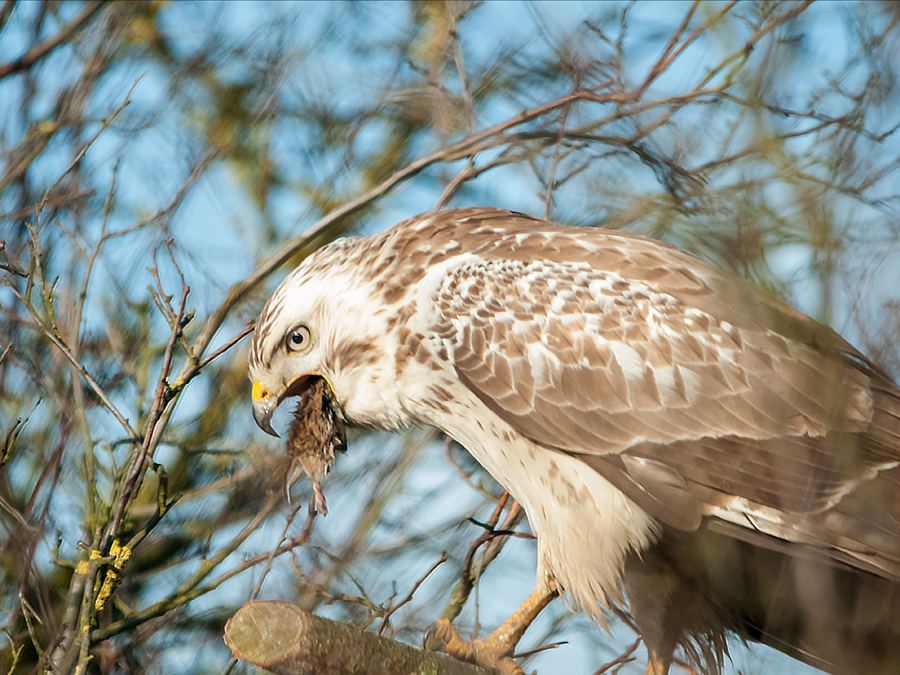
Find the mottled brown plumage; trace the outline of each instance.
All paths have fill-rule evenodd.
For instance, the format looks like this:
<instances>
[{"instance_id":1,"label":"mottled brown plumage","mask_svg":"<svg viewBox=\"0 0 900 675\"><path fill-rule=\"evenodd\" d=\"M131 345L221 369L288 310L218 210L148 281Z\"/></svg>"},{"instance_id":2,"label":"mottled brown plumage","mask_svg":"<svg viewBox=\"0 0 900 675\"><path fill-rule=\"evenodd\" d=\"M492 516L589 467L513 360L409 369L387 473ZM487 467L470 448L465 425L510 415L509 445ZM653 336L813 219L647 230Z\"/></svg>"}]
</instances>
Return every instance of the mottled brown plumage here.
<instances>
[{"instance_id":1,"label":"mottled brown plumage","mask_svg":"<svg viewBox=\"0 0 900 675\"><path fill-rule=\"evenodd\" d=\"M315 377L298 404L290 428L286 451L294 459L285 476L285 492L289 500L289 489L300 473L298 467L309 476L314 493L311 502L323 516L328 514L327 504L321 484L335 459L335 452L344 452L347 447L344 423L336 406L333 393L325 378Z\"/></svg>"}]
</instances>

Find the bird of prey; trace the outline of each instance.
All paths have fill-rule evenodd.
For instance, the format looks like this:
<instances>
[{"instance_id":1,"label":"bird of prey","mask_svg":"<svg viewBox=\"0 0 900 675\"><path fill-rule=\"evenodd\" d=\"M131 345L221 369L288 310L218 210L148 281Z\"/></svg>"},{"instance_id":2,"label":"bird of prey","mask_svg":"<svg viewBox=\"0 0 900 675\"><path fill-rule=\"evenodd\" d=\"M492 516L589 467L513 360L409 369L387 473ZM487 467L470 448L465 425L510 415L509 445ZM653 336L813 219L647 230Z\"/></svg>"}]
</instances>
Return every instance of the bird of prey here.
<instances>
[{"instance_id":1,"label":"bird of prey","mask_svg":"<svg viewBox=\"0 0 900 675\"><path fill-rule=\"evenodd\" d=\"M509 656L528 624L557 594L602 623L605 608L616 606L632 614L649 652L647 673L664 674L679 653L705 674L725 668L727 632L763 642L830 673L900 674L900 387L834 331L724 271L658 241L614 231L569 227L494 208L473 208L420 215L370 237L341 239L313 253L280 285L261 313L248 353L254 417L270 433L270 415L284 398L301 394L317 376L327 379L344 420L362 427L390 429L417 424L432 425L458 441L523 505L537 539L538 587L513 616L485 639L464 644L446 622L436 630L451 652L503 673L522 673Z\"/></svg>"},{"instance_id":2,"label":"bird of prey","mask_svg":"<svg viewBox=\"0 0 900 675\"><path fill-rule=\"evenodd\" d=\"M328 513L327 505L322 486L325 477L335 459L335 452L345 452L347 447L344 424L336 407L332 390L321 376L310 383L296 409L290 429L286 450L293 460L286 474L284 488L288 501L290 487L302 471L309 476L313 490L312 505L325 517Z\"/></svg>"}]
</instances>

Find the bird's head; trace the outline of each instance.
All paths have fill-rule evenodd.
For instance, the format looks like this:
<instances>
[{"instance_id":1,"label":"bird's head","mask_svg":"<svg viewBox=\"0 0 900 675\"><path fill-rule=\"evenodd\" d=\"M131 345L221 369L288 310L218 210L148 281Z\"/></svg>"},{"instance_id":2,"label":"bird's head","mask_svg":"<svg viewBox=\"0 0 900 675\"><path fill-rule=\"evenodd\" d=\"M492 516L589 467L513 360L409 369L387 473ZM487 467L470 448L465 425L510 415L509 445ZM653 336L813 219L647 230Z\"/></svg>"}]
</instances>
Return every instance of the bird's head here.
<instances>
[{"instance_id":1,"label":"bird's head","mask_svg":"<svg viewBox=\"0 0 900 675\"><path fill-rule=\"evenodd\" d=\"M248 359L249 373L252 385L252 405L255 422L267 433L277 436L271 425L272 414L286 398L302 395L316 376L324 378L332 389L337 406L346 418L361 425L383 427L393 425L389 417L391 390L396 388L391 373L393 353L385 348L386 327L383 302L376 289L356 275L331 251L321 251L307 260L286 278L263 308L252 337Z\"/></svg>"},{"instance_id":2,"label":"bird's head","mask_svg":"<svg viewBox=\"0 0 900 675\"><path fill-rule=\"evenodd\" d=\"M272 328L273 332L257 340L254 335L254 347L263 355L261 359L250 359L250 375L252 383L252 403L254 419L261 429L274 436L278 436L271 424L272 415L283 400L290 397L303 395L315 376L323 376L333 389L328 377L321 372L320 355L313 338L312 329L308 324L313 322L297 317L299 321L295 326L280 320Z\"/></svg>"}]
</instances>

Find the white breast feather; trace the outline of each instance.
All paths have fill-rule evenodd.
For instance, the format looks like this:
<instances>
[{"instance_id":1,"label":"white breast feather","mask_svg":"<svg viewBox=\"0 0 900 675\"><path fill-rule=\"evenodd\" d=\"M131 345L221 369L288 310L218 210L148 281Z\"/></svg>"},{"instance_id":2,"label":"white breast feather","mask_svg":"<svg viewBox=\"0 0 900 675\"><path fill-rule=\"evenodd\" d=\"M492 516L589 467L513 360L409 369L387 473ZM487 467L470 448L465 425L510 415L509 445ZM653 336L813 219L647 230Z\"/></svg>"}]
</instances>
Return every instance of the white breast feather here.
<instances>
[{"instance_id":1,"label":"white breast feather","mask_svg":"<svg viewBox=\"0 0 900 675\"><path fill-rule=\"evenodd\" d=\"M625 557L632 550L643 550L654 541L657 527L655 521L594 470L576 458L532 443L495 415L463 385L448 378L444 383L454 394L448 414L414 400L407 400L408 409L423 421L440 429L462 444L497 481L505 486L526 511L531 529L538 538L538 582L566 593L565 598L579 606L593 618L603 623L602 606L622 600L619 585ZM410 381L416 377L415 368L410 368ZM426 376L424 366L418 375Z\"/></svg>"}]
</instances>

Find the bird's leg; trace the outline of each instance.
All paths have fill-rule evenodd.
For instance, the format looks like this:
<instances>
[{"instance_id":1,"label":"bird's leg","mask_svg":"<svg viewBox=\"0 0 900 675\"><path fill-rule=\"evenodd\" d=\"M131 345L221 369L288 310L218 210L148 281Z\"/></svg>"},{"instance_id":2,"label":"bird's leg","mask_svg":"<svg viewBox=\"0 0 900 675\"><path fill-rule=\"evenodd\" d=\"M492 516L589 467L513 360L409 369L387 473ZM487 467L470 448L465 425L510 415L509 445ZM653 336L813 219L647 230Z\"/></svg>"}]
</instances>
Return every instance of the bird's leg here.
<instances>
[{"instance_id":1,"label":"bird's leg","mask_svg":"<svg viewBox=\"0 0 900 675\"><path fill-rule=\"evenodd\" d=\"M322 488L321 481L315 479L311 479L311 483L314 491L313 499L311 501L315 506L316 510L323 516L327 516L328 512L326 499Z\"/></svg>"},{"instance_id":2,"label":"bird's leg","mask_svg":"<svg viewBox=\"0 0 900 675\"><path fill-rule=\"evenodd\" d=\"M648 660L646 671L646 675L667 675L669 670L668 663L665 661L655 656L651 652L651 654Z\"/></svg>"},{"instance_id":3,"label":"bird's leg","mask_svg":"<svg viewBox=\"0 0 900 675\"><path fill-rule=\"evenodd\" d=\"M507 620L482 640L465 641L460 636L452 624L446 619L439 620L433 630L433 636L445 643L447 652L459 659L474 663L483 668L504 675L523 675L523 671L511 658L516 646L530 625L550 602L557 597L558 591L543 589L539 586Z\"/></svg>"}]
</instances>

